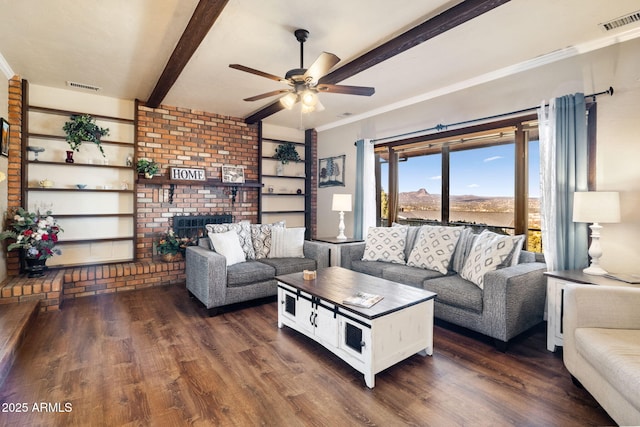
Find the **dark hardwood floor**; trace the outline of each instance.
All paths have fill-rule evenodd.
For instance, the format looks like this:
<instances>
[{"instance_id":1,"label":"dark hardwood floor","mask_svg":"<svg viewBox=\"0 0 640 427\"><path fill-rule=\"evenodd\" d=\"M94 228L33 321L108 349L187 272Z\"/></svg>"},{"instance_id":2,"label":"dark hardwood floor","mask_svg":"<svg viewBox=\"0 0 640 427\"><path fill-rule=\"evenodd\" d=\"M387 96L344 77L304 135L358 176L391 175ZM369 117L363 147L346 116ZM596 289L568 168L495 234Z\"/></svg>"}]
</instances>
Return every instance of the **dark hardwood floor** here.
<instances>
[{"instance_id":1,"label":"dark hardwood floor","mask_svg":"<svg viewBox=\"0 0 640 427\"><path fill-rule=\"evenodd\" d=\"M98 426L143 425L156 426L207 425L330 426L355 425L399 426L503 425L534 426L608 425L615 424L586 391L574 386L562 363L561 352L551 353L546 350L544 324L512 342L507 353L497 352L489 339L437 324L434 333L434 355L426 358L416 355L376 375L376 388L367 389L363 376L321 346L289 329L277 329L277 308L275 302L228 312L209 319L204 308L189 298L183 286L172 286L66 301L59 312L41 313L18 353L14 366L0 390L0 426Z\"/></svg>"}]
</instances>

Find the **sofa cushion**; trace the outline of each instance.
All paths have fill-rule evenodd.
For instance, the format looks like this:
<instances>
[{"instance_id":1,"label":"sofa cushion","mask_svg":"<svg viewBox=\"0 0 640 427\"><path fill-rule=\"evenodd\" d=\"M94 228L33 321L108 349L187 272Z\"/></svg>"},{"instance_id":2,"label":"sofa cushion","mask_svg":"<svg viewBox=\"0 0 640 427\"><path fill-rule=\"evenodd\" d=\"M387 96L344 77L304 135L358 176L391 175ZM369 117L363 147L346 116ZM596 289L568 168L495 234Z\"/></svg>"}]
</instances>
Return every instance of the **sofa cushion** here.
<instances>
[{"instance_id":1,"label":"sofa cushion","mask_svg":"<svg viewBox=\"0 0 640 427\"><path fill-rule=\"evenodd\" d=\"M378 261L371 261L353 260L351 264L351 269L358 272L367 274L379 277L382 277L384 270L393 266L394 264L388 262Z\"/></svg>"},{"instance_id":2,"label":"sofa cushion","mask_svg":"<svg viewBox=\"0 0 640 427\"><path fill-rule=\"evenodd\" d=\"M395 263L405 264L405 257L404 253L406 242L408 226L399 226L395 227L370 227L366 238L364 255L362 261L383 261Z\"/></svg>"},{"instance_id":3,"label":"sofa cushion","mask_svg":"<svg viewBox=\"0 0 640 427\"><path fill-rule=\"evenodd\" d=\"M465 228L461 233L457 242L453 257L450 266L453 271L459 273L461 272L467 257L475 240L477 236L471 228Z\"/></svg>"},{"instance_id":4,"label":"sofa cushion","mask_svg":"<svg viewBox=\"0 0 640 427\"><path fill-rule=\"evenodd\" d=\"M227 267L242 262L246 261L245 254L240 244L238 236L236 232L232 230L222 233L209 233L209 237L215 251L225 257Z\"/></svg>"},{"instance_id":5,"label":"sofa cushion","mask_svg":"<svg viewBox=\"0 0 640 427\"><path fill-rule=\"evenodd\" d=\"M227 267L227 286L230 287L243 286L273 279L275 275L275 268L273 267L258 261L247 261Z\"/></svg>"},{"instance_id":6,"label":"sofa cushion","mask_svg":"<svg viewBox=\"0 0 640 427\"><path fill-rule=\"evenodd\" d=\"M437 271L444 275L448 272L450 263L459 237L464 227L434 226L426 225L421 227L412 250L407 261L407 265Z\"/></svg>"},{"instance_id":7,"label":"sofa cushion","mask_svg":"<svg viewBox=\"0 0 640 427\"><path fill-rule=\"evenodd\" d=\"M411 252L415 244L416 239L420 230L421 226L406 226L406 225L393 222L392 225L394 227L400 227L404 226L407 227L407 235L405 247L405 261L409 258Z\"/></svg>"},{"instance_id":8,"label":"sofa cushion","mask_svg":"<svg viewBox=\"0 0 640 427\"><path fill-rule=\"evenodd\" d=\"M438 271L403 265L392 264L382 270L382 278L399 283L421 288L423 287L424 280L438 277L442 277L442 274L438 272Z\"/></svg>"},{"instance_id":9,"label":"sofa cushion","mask_svg":"<svg viewBox=\"0 0 640 427\"><path fill-rule=\"evenodd\" d=\"M250 232L255 254L255 259L267 258L271 249L272 243L272 227L284 227L285 225L284 220L273 224L250 224Z\"/></svg>"},{"instance_id":10,"label":"sofa cushion","mask_svg":"<svg viewBox=\"0 0 640 427\"><path fill-rule=\"evenodd\" d=\"M457 275L451 275L438 278L424 280L423 285L424 289L432 292L437 293L436 302L481 313L483 309L483 290L474 284L461 278Z\"/></svg>"},{"instance_id":11,"label":"sofa cushion","mask_svg":"<svg viewBox=\"0 0 640 427\"><path fill-rule=\"evenodd\" d=\"M493 271L504 265L506 262L510 262L512 254L516 244L521 243L521 236L504 236L485 230L475 239L475 241L460 273L461 277L474 283L479 287L483 289L484 274L490 271Z\"/></svg>"},{"instance_id":12,"label":"sofa cushion","mask_svg":"<svg viewBox=\"0 0 640 427\"><path fill-rule=\"evenodd\" d=\"M251 260L255 259L255 252L253 248L253 243L251 237L250 224L246 222L238 223L208 224L205 227L208 233L215 233L226 232L233 229L238 235L239 239L247 260Z\"/></svg>"},{"instance_id":13,"label":"sofa cushion","mask_svg":"<svg viewBox=\"0 0 640 427\"><path fill-rule=\"evenodd\" d=\"M626 396L629 401L636 409L640 410L640 330L611 329L597 328L576 328L575 333L575 343L577 352L597 371L601 374L612 387L619 391L621 395Z\"/></svg>"},{"instance_id":14,"label":"sofa cushion","mask_svg":"<svg viewBox=\"0 0 640 427\"><path fill-rule=\"evenodd\" d=\"M305 270L316 270L317 266L315 260L307 258L289 257L282 258L273 258L261 259L258 261L272 267L275 269L275 275L281 275L299 272Z\"/></svg>"},{"instance_id":15,"label":"sofa cushion","mask_svg":"<svg viewBox=\"0 0 640 427\"><path fill-rule=\"evenodd\" d=\"M302 227L292 228L276 227L272 229L272 245L271 250L268 255L268 258L281 258L285 257L304 258L304 236L306 228Z\"/></svg>"}]
</instances>

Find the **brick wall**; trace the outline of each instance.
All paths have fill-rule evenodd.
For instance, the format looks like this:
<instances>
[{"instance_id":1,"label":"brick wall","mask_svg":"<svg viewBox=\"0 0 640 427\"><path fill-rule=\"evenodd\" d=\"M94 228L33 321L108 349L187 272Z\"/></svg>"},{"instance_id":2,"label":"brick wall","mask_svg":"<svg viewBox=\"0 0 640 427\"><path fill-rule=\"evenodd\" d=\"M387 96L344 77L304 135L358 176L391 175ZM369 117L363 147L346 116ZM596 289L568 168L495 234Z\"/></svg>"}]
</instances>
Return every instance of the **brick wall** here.
<instances>
[{"instance_id":1,"label":"brick wall","mask_svg":"<svg viewBox=\"0 0 640 427\"><path fill-rule=\"evenodd\" d=\"M7 181L8 190L7 199L7 207L9 211L22 205L22 151L21 147L22 129L22 108L23 90L22 79L18 76L14 76L9 82L8 105L8 121L10 125L8 166ZM7 271L9 276L18 275L20 270L19 261L19 255L18 251L13 251L7 253Z\"/></svg>"},{"instance_id":2,"label":"brick wall","mask_svg":"<svg viewBox=\"0 0 640 427\"><path fill-rule=\"evenodd\" d=\"M154 109L139 103L137 107L137 158L144 157L152 159L160 164L160 174L166 175L170 166L206 168L207 177L220 179L222 164L245 165L245 181L257 181L259 162L258 125L246 125L242 119L176 107L164 106ZM137 213L136 230L138 241L135 255L139 260L153 257L153 244L159 234L167 230L172 225L169 219L175 215L231 213L236 221L244 220L257 221L259 188L242 188L233 205L229 193L229 187L217 187L201 185L175 185L173 203L169 203L169 184L157 185L140 177L137 186Z\"/></svg>"}]
</instances>

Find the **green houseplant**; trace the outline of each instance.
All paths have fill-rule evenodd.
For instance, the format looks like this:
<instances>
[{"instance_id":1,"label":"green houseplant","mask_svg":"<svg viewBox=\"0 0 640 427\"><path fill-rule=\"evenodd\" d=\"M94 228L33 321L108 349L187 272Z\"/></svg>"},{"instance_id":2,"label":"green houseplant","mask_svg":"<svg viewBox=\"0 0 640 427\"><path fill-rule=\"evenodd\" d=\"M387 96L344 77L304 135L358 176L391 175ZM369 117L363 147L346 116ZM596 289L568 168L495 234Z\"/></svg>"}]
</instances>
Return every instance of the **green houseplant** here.
<instances>
[{"instance_id":1,"label":"green houseplant","mask_svg":"<svg viewBox=\"0 0 640 427\"><path fill-rule=\"evenodd\" d=\"M151 178L158 173L159 169L159 165L154 161L150 159L146 158L140 158L137 162L136 169L138 173L144 174L145 178Z\"/></svg>"},{"instance_id":2,"label":"green houseplant","mask_svg":"<svg viewBox=\"0 0 640 427\"><path fill-rule=\"evenodd\" d=\"M158 252L162 257L163 260L169 262L177 260L185 254L186 247L193 244L192 240L186 237L177 236L174 231L170 229L165 233L161 234L156 247Z\"/></svg>"},{"instance_id":3,"label":"green houseplant","mask_svg":"<svg viewBox=\"0 0 640 427\"><path fill-rule=\"evenodd\" d=\"M64 124L63 129L66 134L66 140L72 151L78 151L83 142L91 142L97 145L104 158L105 154L101 143L101 138L109 134L109 129L100 127L96 124L96 120L91 115L85 114L79 115L72 115L69 120Z\"/></svg>"},{"instance_id":4,"label":"green houseplant","mask_svg":"<svg viewBox=\"0 0 640 427\"><path fill-rule=\"evenodd\" d=\"M294 144L290 142L286 142L281 144L276 147L275 152L273 158L280 160L282 164L286 164L291 161L298 162L302 161L296 149Z\"/></svg>"}]
</instances>

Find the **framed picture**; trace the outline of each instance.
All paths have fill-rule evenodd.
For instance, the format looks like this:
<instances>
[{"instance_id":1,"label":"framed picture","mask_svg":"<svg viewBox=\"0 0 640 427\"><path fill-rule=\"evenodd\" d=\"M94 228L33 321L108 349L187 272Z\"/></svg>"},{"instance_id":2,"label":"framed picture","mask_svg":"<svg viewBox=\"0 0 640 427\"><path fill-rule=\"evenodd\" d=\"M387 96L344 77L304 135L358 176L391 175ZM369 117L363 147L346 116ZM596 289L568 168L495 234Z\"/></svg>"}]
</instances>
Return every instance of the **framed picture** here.
<instances>
[{"instance_id":1,"label":"framed picture","mask_svg":"<svg viewBox=\"0 0 640 427\"><path fill-rule=\"evenodd\" d=\"M245 183L244 172L244 166L224 165L222 167L222 183Z\"/></svg>"},{"instance_id":2,"label":"framed picture","mask_svg":"<svg viewBox=\"0 0 640 427\"><path fill-rule=\"evenodd\" d=\"M345 186L345 182L344 178L345 174L344 170L345 168L345 161L346 155L342 155L338 156L319 159L319 181L318 187Z\"/></svg>"},{"instance_id":3,"label":"framed picture","mask_svg":"<svg viewBox=\"0 0 640 427\"><path fill-rule=\"evenodd\" d=\"M8 157L9 147L9 136L10 126L8 122L4 118L0 118L1 128L0 154Z\"/></svg>"}]
</instances>

